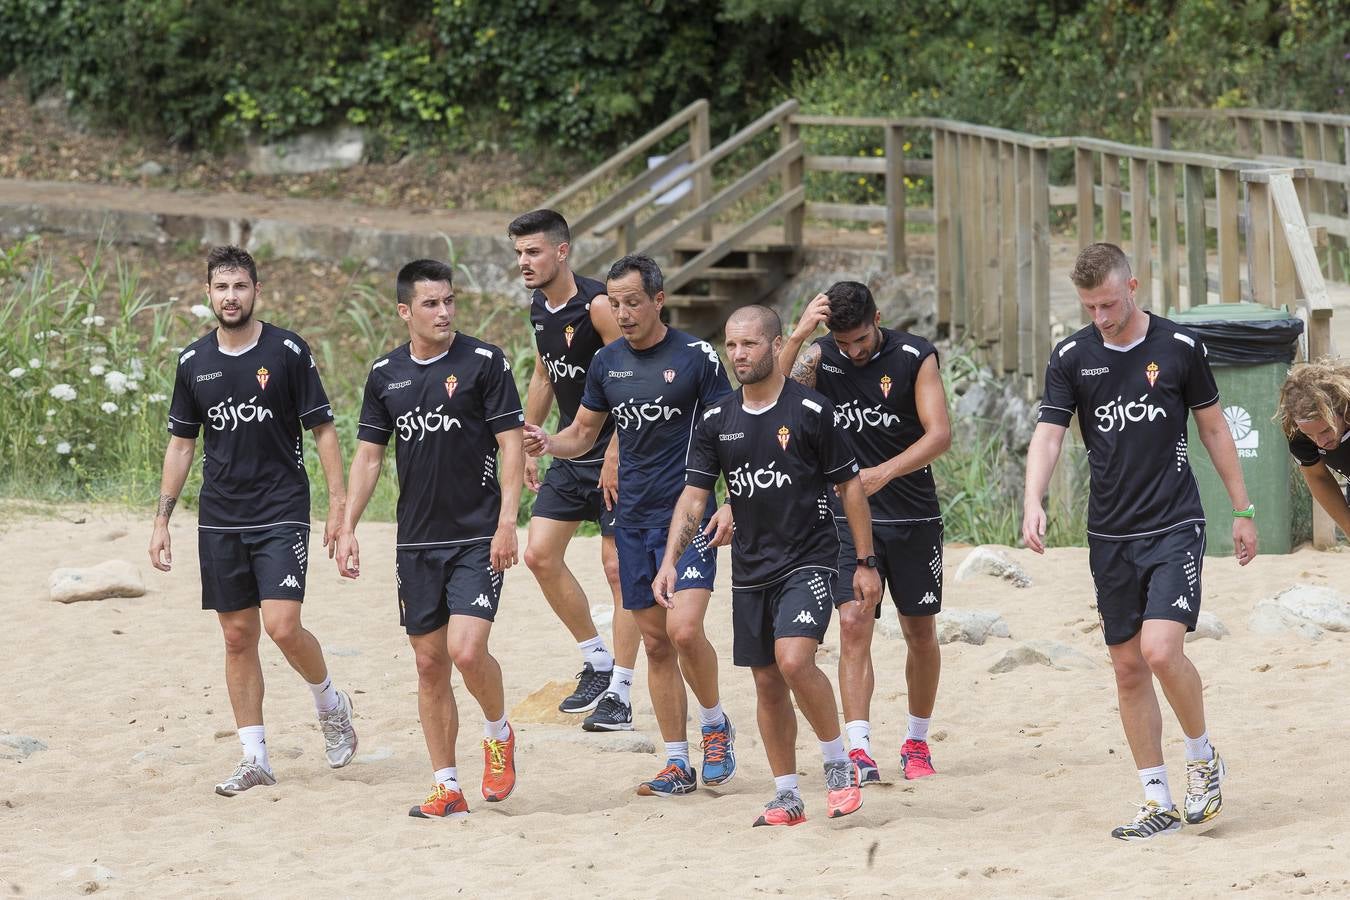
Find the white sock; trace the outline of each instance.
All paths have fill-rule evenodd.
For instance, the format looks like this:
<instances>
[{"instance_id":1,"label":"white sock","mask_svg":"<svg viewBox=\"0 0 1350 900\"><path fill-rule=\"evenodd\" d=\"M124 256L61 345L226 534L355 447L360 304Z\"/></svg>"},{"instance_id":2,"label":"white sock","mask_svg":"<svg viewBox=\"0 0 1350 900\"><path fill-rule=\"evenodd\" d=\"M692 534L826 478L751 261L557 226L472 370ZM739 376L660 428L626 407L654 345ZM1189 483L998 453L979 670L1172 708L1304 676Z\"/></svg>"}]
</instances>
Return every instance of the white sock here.
<instances>
[{"instance_id":1,"label":"white sock","mask_svg":"<svg viewBox=\"0 0 1350 900\"><path fill-rule=\"evenodd\" d=\"M484 727L485 738L491 740L506 741L510 736L510 730L507 722L507 718L504 714L500 719L495 721L485 720Z\"/></svg>"},{"instance_id":2,"label":"white sock","mask_svg":"<svg viewBox=\"0 0 1350 900\"><path fill-rule=\"evenodd\" d=\"M314 697L316 708L320 713L332 711L340 705L339 697L332 683L331 677L326 677L321 683L308 685Z\"/></svg>"},{"instance_id":3,"label":"white sock","mask_svg":"<svg viewBox=\"0 0 1350 900\"><path fill-rule=\"evenodd\" d=\"M445 786L447 790L455 791L459 791L459 785L457 779L457 767L451 766L435 770L434 776L436 783Z\"/></svg>"},{"instance_id":4,"label":"white sock","mask_svg":"<svg viewBox=\"0 0 1350 900\"><path fill-rule=\"evenodd\" d=\"M790 791L800 796L800 792L798 782L798 776L795 772L787 775L774 776L775 791Z\"/></svg>"},{"instance_id":5,"label":"white sock","mask_svg":"<svg viewBox=\"0 0 1350 900\"><path fill-rule=\"evenodd\" d=\"M1185 758L1187 762L1200 760L1208 761L1213 758L1214 751L1206 729L1200 736L1195 738L1185 737Z\"/></svg>"},{"instance_id":6,"label":"white sock","mask_svg":"<svg viewBox=\"0 0 1350 900\"><path fill-rule=\"evenodd\" d=\"M241 743L244 757L252 760L270 773L271 771L265 740L265 727L261 725L240 727L237 733Z\"/></svg>"},{"instance_id":7,"label":"white sock","mask_svg":"<svg viewBox=\"0 0 1350 900\"><path fill-rule=\"evenodd\" d=\"M845 729L850 746L854 749L862 749L870 758L871 754L870 741L870 723L865 720L856 720L845 723Z\"/></svg>"},{"instance_id":8,"label":"white sock","mask_svg":"<svg viewBox=\"0 0 1350 900\"><path fill-rule=\"evenodd\" d=\"M927 718L920 718L913 715L908 715L907 740L926 741L931 721L931 717Z\"/></svg>"},{"instance_id":9,"label":"white sock","mask_svg":"<svg viewBox=\"0 0 1350 900\"><path fill-rule=\"evenodd\" d=\"M689 768L689 746L688 741L666 741L665 746L667 760L676 760L682 763L685 768Z\"/></svg>"},{"instance_id":10,"label":"white sock","mask_svg":"<svg viewBox=\"0 0 1350 900\"><path fill-rule=\"evenodd\" d=\"M631 688L634 676L634 669L624 668L615 665L612 674L608 691L616 694L625 705L631 705Z\"/></svg>"},{"instance_id":11,"label":"white sock","mask_svg":"<svg viewBox=\"0 0 1350 900\"><path fill-rule=\"evenodd\" d=\"M819 742L825 763L840 762L845 762L849 760L844 745L842 737L838 737L832 741L823 741Z\"/></svg>"},{"instance_id":12,"label":"white sock","mask_svg":"<svg viewBox=\"0 0 1350 900\"><path fill-rule=\"evenodd\" d=\"M577 644L582 654L583 662L590 663L595 671L600 672L610 671L614 666L614 658L605 645L603 639L599 635Z\"/></svg>"},{"instance_id":13,"label":"white sock","mask_svg":"<svg viewBox=\"0 0 1350 900\"><path fill-rule=\"evenodd\" d=\"M720 701L714 707L706 708L699 705L700 726L713 726L722 724L726 718Z\"/></svg>"},{"instance_id":14,"label":"white sock","mask_svg":"<svg viewBox=\"0 0 1350 900\"><path fill-rule=\"evenodd\" d=\"M1137 770L1140 781L1143 786L1146 802L1150 800L1156 801L1163 809L1170 809L1174 805L1170 791L1165 764L1155 767Z\"/></svg>"}]
</instances>

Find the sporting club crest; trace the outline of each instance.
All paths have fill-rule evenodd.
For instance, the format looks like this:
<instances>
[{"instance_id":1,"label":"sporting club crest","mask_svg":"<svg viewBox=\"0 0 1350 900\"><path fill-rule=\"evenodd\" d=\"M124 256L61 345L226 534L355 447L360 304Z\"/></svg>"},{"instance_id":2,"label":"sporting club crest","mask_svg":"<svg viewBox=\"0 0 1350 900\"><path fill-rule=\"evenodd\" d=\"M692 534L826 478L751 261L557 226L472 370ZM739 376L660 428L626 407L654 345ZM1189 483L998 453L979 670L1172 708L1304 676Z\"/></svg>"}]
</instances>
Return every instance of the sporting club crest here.
<instances>
[{"instance_id":1,"label":"sporting club crest","mask_svg":"<svg viewBox=\"0 0 1350 900\"><path fill-rule=\"evenodd\" d=\"M458 382L458 378L452 374L446 378L445 387L448 398L453 398Z\"/></svg>"},{"instance_id":2,"label":"sporting club crest","mask_svg":"<svg viewBox=\"0 0 1350 900\"><path fill-rule=\"evenodd\" d=\"M575 327L572 325L567 325L564 329L564 336L567 347L571 346L575 333Z\"/></svg>"},{"instance_id":3,"label":"sporting club crest","mask_svg":"<svg viewBox=\"0 0 1350 900\"><path fill-rule=\"evenodd\" d=\"M1160 369L1156 362L1150 362L1145 369L1145 375L1151 389L1155 385Z\"/></svg>"},{"instance_id":4,"label":"sporting club crest","mask_svg":"<svg viewBox=\"0 0 1350 900\"><path fill-rule=\"evenodd\" d=\"M890 391L892 387L892 380L889 375L883 375L880 381L880 387L884 398L888 399Z\"/></svg>"},{"instance_id":5,"label":"sporting club crest","mask_svg":"<svg viewBox=\"0 0 1350 900\"><path fill-rule=\"evenodd\" d=\"M256 373L256 377L261 389L265 390L270 377L268 369L264 367L260 367Z\"/></svg>"},{"instance_id":6,"label":"sporting club crest","mask_svg":"<svg viewBox=\"0 0 1350 900\"><path fill-rule=\"evenodd\" d=\"M786 452L790 439L790 431L787 426L783 426L778 429L777 438L781 448Z\"/></svg>"},{"instance_id":7,"label":"sporting club crest","mask_svg":"<svg viewBox=\"0 0 1350 900\"><path fill-rule=\"evenodd\" d=\"M667 369L663 371L663 377L666 383L672 383L676 376L676 370L672 369Z\"/></svg>"}]
</instances>

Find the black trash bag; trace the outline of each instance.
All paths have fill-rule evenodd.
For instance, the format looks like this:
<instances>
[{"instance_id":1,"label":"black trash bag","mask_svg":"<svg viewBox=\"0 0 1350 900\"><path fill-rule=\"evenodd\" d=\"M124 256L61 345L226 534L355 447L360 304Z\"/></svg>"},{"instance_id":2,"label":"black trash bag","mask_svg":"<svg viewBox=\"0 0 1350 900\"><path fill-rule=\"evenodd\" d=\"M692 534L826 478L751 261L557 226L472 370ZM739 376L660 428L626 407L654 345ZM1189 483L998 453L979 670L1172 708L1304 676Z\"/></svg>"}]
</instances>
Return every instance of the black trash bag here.
<instances>
[{"instance_id":1,"label":"black trash bag","mask_svg":"<svg viewBox=\"0 0 1350 900\"><path fill-rule=\"evenodd\" d=\"M1298 350L1298 340L1304 329L1303 321L1293 317L1285 319L1246 321L1228 321L1220 320L1204 322L1187 321L1179 324L1197 335L1202 341L1208 352L1207 358L1210 365L1253 365L1269 363L1291 364Z\"/></svg>"}]
</instances>

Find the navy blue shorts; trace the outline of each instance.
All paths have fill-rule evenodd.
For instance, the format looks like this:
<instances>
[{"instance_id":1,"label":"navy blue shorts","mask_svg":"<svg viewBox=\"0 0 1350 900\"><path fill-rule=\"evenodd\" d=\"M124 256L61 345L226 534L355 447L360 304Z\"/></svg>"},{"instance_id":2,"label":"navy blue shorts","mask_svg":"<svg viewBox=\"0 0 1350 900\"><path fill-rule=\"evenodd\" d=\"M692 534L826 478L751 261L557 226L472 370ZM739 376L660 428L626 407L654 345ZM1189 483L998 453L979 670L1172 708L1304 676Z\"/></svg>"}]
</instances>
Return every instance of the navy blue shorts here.
<instances>
[{"instance_id":1,"label":"navy blue shorts","mask_svg":"<svg viewBox=\"0 0 1350 900\"><path fill-rule=\"evenodd\" d=\"M615 511L605 509L603 490L597 485L602 465L579 465L568 460L554 459L550 465L541 484L531 512L531 516L566 522L596 521L599 525L602 535L609 536L614 534Z\"/></svg>"},{"instance_id":2,"label":"navy blue shorts","mask_svg":"<svg viewBox=\"0 0 1350 900\"><path fill-rule=\"evenodd\" d=\"M1139 632L1145 619L1160 619L1181 622L1190 632L1195 630L1200 608L1202 563L1205 549L1205 530L1203 525L1192 524L1150 537L1119 541L1089 537L1089 560L1105 642L1109 645L1125 644Z\"/></svg>"},{"instance_id":3,"label":"navy blue shorts","mask_svg":"<svg viewBox=\"0 0 1350 900\"><path fill-rule=\"evenodd\" d=\"M259 606L263 599L304 600L307 569L307 550L311 530L305 526L284 525L265 529L231 532L199 530L199 558L201 573L203 609L219 612L232 612Z\"/></svg>"},{"instance_id":4,"label":"navy blue shorts","mask_svg":"<svg viewBox=\"0 0 1350 900\"><path fill-rule=\"evenodd\" d=\"M619 527L614 530L619 567L623 608L630 610L646 609L656 605L652 589L652 583L664 557L668 534L668 528L629 528ZM708 537L701 532L708 525L705 519L698 533L678 560L676 590L699 589L712 590L716 575L717 550L708 546Z\"/></svg>"},{"instance_id":5,"label":"navy blue shorts","mask_svg":"<svg viewBox=\"0 0 1350 900\"><path fill-rule=\"evenodd\" d=\"M490 541L479 541L470 544L414 549L397 549L395 573L401 624L409 635L427 634L447 625L451 615L466 615L493 621L498 609L503 581L503 573L493 571L490 562Z\"/></svg>"}]
</instances>

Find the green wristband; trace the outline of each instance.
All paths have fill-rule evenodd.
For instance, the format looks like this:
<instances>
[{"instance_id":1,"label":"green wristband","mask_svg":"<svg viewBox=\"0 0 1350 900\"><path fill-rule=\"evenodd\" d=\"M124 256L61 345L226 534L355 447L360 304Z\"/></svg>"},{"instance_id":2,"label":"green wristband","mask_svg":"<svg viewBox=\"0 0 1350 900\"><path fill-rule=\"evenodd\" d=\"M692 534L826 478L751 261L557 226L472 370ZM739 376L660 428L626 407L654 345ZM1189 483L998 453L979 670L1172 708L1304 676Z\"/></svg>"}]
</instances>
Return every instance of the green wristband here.
<instances>
[{"instance_id":1,"label":"green wristband","mask_svg":"<svg viewBox=\"0 0 1350 900\"><path fill-rule=\"evenodd\" d=\"M1236 518L1254 518L1255 509L1254 504L1250 504L1246 509L1241 510L1233 509L1233 515Z\"/></svg>"}]
</instances>

